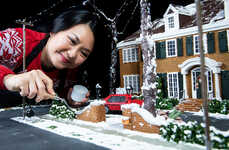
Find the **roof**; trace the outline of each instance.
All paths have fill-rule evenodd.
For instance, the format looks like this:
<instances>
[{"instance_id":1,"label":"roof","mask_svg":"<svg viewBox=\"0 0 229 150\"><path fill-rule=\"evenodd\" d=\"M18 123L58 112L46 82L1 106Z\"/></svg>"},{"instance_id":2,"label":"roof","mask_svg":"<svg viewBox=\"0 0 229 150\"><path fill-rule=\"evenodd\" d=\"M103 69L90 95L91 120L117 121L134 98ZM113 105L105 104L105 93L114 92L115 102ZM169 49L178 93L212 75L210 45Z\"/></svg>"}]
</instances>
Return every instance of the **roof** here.
<instances>
[{"instance_id":1,"label":"roof","mask_svg":"<svg viewBox=\"0 0 229 150\"><path fill-rule=\"evenodd\" d=\"M202 9L202 20L203 24L208 24L216 22L225 18L224 15L224 0L203 0L201 1ZM166 13L170 13L175 11L179 13L181 21L180 19L180 29L183 29L195 26L197 25L196 12L196 8L195 3L193 3L186 6L183 6L170 4L166 11L164 15L166 15ZM162 18L158 19L155 19L152 23L152 27L151 34L163 33L165 30L164 19ZM140 37L140 30L139 30L134 33L126 38L123 42L127 42L133 40L134 40L139 37ZM171 12L170 10L171 8Z\"/></svg>"}]
</instances>

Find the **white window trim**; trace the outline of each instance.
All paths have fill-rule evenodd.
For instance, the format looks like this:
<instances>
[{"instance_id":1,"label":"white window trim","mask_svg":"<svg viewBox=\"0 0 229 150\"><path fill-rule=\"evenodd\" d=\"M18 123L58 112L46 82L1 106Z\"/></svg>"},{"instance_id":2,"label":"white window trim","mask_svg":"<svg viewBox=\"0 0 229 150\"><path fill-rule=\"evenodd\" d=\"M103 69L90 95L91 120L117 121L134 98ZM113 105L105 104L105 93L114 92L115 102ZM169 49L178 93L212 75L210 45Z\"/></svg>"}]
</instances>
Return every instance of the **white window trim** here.
<instances>
[{"instance_id":1,"label":"white window trim","mask_svg":"<svg viewBox=\"0 0 229 150\"><path fill-rule=\"evenodd\" d=\"M214 84L213 81L213 72L209 69L211 68L204 68L206 69L205 75L206 75L207 85L207 93L209 94L208 97L208 98L212 98L213 96L212 92L213 92L214 89L213 84ZM196 70L201 68L199 67L197 67L191 70L191 76L192 92L192 98L197 98L197 94L196 91L197 93L196 87L193 87L196 85L195 81L196 79L193 75L194 71L196 73L197 71ZM208 74L206 74L207 73L210 72L211 80L212 81L209 81ZM211 90L209 90L209 82L211 82Z\"/></svg>"},{"instance_id":2,"label":"white window trim","mask_svg":"<svg viewBox=\"0 0 229 150\"><path fill-rule=\"evenodd\" d=\"M128 47L130 48L126 48L122 49L122 53L123 57L122 56L123 60L123 64L124 63L138 62L138 47ZM132 51L135 49L136 49L135 52L135 59L133 59L132 55ZM130 54L131 56L128 55L128 51L130 51ZM127 59L130 57L131 57L131 60ZM126 56L125 54L126 52Z\"/></svg>"},{"instance_id":3,"label":"white window trim","mask_svg":"<svg viewBox=\"0 0 229 150\"><path fill-rule=\"evenodd\" d=\"M127 50L126 49L122 49L122 59L123 63L126 63L127 61L126 55L125 54Z\"/></svg>"},{"instance_id":4,"label":"white window trim","mask_svg":"<svg viewBox=\"0 0 229 150\"><path fill-rule=\"evenodd\" d=\"M171 40L166 40L166 56L167 58L172 57L177 57L177 40L175 39L169 39ZM168 42L170 42L171 41L175 41L175 55L169 56L168 53Z\"/></svg>"},{"instance_id":5,"label":"white window trim","mask_svg":"<svg viewBox=\"0 0 229 150\"><path fill-rule=\"evenodd\" d=\"M164 15L165 26L165 30L168 32L174 32L174 30L179 30L180 26L179 15L179 13L175 12L174 13L166 15L165 17ZM170 28L169 25L168 19L171 17L175 18L174 19L174 28Z\"/></svg>"},{"instance_id":6,"label":"white window trim","mask_svg":"<svg viewBox=\"0 0 229 150\"><path fill-rule=\"evenodd\" d=\"M203 35L203 50L205 55L207 52L208 47L207 46L207 35L205 32ZM196 46L195 37L198 37L200 35L194 35L193 38L193 49L194 55L199 55L200 54L200 44L199 47L199 51L197 54L196 51Z\"/></svg>"},{"instance_id":7,"label":"white window trim","mask_svg":"<svg viewBox=\"0 0 229 150\"><path fill-rule=\"evenodd\" d=\"M170 16L166 19L168 19L168 28L170 29L174 29L175 27L175 17L174 16ZM173 22L171 24L170 22L170 18L171 18Z\"/></svg>"},{"instance_id":8,"label":"white window trim","mask_svg":"<svg viewBox=\"0 0 229 150\"><path fill-rule=\"evenodd\" d=\"M212 93L213 91L213 74L211 70L209 69L208 68L207 73L209 72L210 72L211 81L209 81L209 78L207 78L207 89L209 93ZM211 87L210 85L211 90L209 90L209 82L212 82L211 83ZM205 76L208 77L209 77L208 74Z\"/></svg>"},{"instance_id":9,"label":"white window trim","mask_svg":"<svg viewBox=\"0 0 229 150\"><path fill-rule=\"evenodd\" d=\"M229 52L229 30L227 30L227 40L228 50Z\"/></svg>"},{"instance_id":10,"label":"white window trim","mask_svg":"<svg viewBox=\"0 0 229 150\"><path fill-rule=\"evenodd\" d=\"M204 33L203 36L203 47L205 54L208 53L208 49L207 40L207 33Z\"/></svg>"},{"instance_id":11,"label":"white window trim","mask_svg":"<svg viewBox=\"0 0 229 150\"><path fill-rule=\"evenodd\" d=\"M138 74L132 74L130 75L123 75L123 79L124 87L125 89L128 85L129 87L129 78L132 77L132 79L135 75L136 79L136 85L137 83L136 89L134 89L133 82L132 80L132 85L131 85L133 88L133 93L140 93L140 75ZM127 78L127 82L126 80Z\"/></svg>"},{"instance_id":12,"label":"white window trim","mask_svg":"<svg viewBox=\"0 0 229 150\"><path fill-rule=\"evenodd\" d=\"M168 87L167 85L168 97L171 98L178 98L179 100L179 93L180 95L179 90L180 92L179 87L179 81L178 72L171 72L167 73L167 83ZM172 75L172 77L174 73L175 74L177 75L177 82L176 80L177 84L177 97L173 97L175 96L171 97L170 94L170 90L169 79L169 75ZM174 96L176 93L175 94L173 90Z\"/></svg>"},{"instance_id":13,"label":"white window trim","mask_svg":"<svg viewBox=\"0 0 229 150\"><path fill-rule=\"evenodd\" d=\"M193 47L194 55L196 55L200 54L200 44L199 47L199 52L196 52L196 37L199 37L199 35L194 35L193 38Z\"/></svg>"}]
</instances>

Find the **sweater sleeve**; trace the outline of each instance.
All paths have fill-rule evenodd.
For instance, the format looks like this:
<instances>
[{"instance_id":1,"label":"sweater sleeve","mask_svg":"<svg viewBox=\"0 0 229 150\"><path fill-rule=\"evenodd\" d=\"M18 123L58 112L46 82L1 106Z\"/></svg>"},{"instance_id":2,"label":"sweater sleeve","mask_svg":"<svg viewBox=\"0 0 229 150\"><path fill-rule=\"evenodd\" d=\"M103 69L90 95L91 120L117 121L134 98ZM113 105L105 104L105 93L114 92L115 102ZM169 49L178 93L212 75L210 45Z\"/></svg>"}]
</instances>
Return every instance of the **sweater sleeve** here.
<instances>
[{"instance_id":1,"label":"sweater sleeve","mask_svg":"<svg viewBox=\"0 0 229 150\"><path fill-rule=\"evenodd\" d=\"M14 74L14 72L13 71L18 64L20 59L21 59L22 53L22 38L20 30L11 28L0 32L0 89L6 89L3 83L3 80L6 75L10 74Z\"/></svg>"},{"instance_id":2,"label":"sweater sleeve","mask_svg":"<svg viewBox=\"0 0 229 150\"><path fill-rule=\"evenodd\" d=\"M14 74L14 72L8 68L2 65L0 65L0 89L3 90L7 88L4 86L3 80L6 75L10 74Z\"/></svg>"}]
</instances>

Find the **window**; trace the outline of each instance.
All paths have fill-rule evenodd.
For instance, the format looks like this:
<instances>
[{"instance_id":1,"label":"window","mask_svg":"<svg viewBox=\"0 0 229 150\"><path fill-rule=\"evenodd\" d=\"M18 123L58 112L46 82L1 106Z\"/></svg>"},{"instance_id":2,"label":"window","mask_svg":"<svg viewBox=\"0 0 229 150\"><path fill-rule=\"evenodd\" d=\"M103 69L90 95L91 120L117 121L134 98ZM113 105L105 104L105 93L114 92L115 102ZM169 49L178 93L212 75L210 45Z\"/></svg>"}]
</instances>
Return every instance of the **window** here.
<instances>
[{"instance_id":1,"label":"window","mask_svg":"<svg viewBox=\"0 0 229 150\"><path fill-rule=\"evenodd\" d=\"M176 44L176 40L169 40L167 41L166 41L167 55L167 57L172 57L177 56L177 53L176 50L177 52L176 47L177 47Z\"/></svg>"},{"instance_id":2,"label":"window","mask_svg":"<svg viewBox=\"0 0 229 150\"><path fill-rule=\"evenodd\" d=\"M125 102L126 98L125 100L125 96L111 96L108 100L108 102L114 103L121 102Z\"/></svg>"},{"instance_id":3,"label":"window","mask_svg":"<svg viewBox=\"0 0 229 150\"><path fill-rule=\"evenodd\" d=\"M194 54L200 54L200 50L199 37L200 36L197 35L193 36L194 40L193 39L194 45Z\"/></svg>"},{"instance_id":4,"label":"window","mask_svg":"<svg viewBox=\"0 0 229 150\"><path fill-rule=\"evenodd\" d=\"M127 86L131 86L133 89L133 93L139 93L140 89L140 82L139 75L124 75L124 88L127 88Z\"/></svg>"},{"instance_id":5,"label":"window","mask_svg":"<svg viewBox=\"0 0 229 150\"><path fill-rule=\"evenodd\" d=\"M123 49L122 53L123 55L123 63L136 62L138 61L138 49L136 48L126 48L128 49Z\"/></svg>"},{"instance_id":6,"label":"window","mask_svg":"<svg viewBox=\"0 0 229 150\"><path fill-rule=\"evenodd\" d=\"M171 98L177 98L179 97L178 88L178 73L168 73L167 77L168 81L167 79L168 85L168 96Z\"/></svg>"},{"instance_id":7,"label":"window","mask_svg":"<svg viewBox=\"0 0 229 150\"><path fill-rule=\"evenodd\" d=\"M199 35L194 35L193 38L193 44L194 50L194 54L200 54L200 46L199 39ZM203 49L204 53L207 53L207 35L205 34L203 34Z\"/></svg>"},{"instance_id":8,"label":"window","mask_svg":"<svg viewBox=\"0 0 229 150\"><path fill-rule=\"evenodd\" d=\"M212 83L213 85L212 80L212 72L211 71L207 71L207 81L208 85L207 83L208 91L208 92L212 92L213 91L213 87Z\"/></svg>"},{"instance_id":9,"label":"window","mask_svg":"<svg viewBox=\"0 0 229 150\"><path fill-rule=\"evenodd\" d=\"M174 21L174 17L169 17L168 20L168 26L170 29L175 27Z\"/></svg>"}]
</instances>

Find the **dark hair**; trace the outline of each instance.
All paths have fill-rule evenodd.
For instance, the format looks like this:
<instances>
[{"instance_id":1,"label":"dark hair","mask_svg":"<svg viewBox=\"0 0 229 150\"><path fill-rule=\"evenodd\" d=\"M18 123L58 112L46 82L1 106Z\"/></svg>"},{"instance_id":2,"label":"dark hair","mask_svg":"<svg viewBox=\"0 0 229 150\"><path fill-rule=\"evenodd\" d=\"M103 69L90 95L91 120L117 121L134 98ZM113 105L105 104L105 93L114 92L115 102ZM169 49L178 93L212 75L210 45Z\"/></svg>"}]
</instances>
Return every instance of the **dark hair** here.
<instances>
[{"instance_id":1,"label":"dark hair","mask_svg":"<svg viewBox=\"0 0 229 150\"><path fill-rule=\"evenodd\" d=\"M57 33L57 32L65 30L70 28L74 26L74 25L83 24L88 24L93 32L94 33L95 33L96 17L96 16L89 11L85 9L80 9L74 8L72 9L71 9L62 13L54 19L50 32Z\"/></svg>"},{"instance_id":2,"label":"dark hair","mask_svg":"<svg viewBox=\"0 0 229 150\"><path fill-rule=\"evenodd\" d=\"M95 34L95 27L97 23L97 16L88 10L88 9L80 7L74 7L63 12L56 17L54 16L50 17L55 19L51 19L47 20L47 18L42 21L42 22L35 24L35 28L33 28L39 32L49 33L51 32L55 33L66 30L76 25L81 24L88 24L90 27L93 33Z\"/></svg>"}]
</instances>

